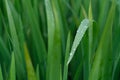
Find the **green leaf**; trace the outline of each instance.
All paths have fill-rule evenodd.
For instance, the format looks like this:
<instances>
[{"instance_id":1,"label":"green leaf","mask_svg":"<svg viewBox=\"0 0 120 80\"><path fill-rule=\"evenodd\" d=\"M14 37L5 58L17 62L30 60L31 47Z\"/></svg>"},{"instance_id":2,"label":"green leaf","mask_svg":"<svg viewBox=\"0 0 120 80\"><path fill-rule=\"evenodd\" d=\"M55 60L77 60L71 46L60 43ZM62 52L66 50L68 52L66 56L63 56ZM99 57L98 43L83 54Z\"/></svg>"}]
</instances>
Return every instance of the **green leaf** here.
<instances>
[{"instance_id":1,"label":"green leaf","mask_svg":"<svg viewBox=\"0 0 120 80\"><path fill-rule=\"evenodd\" d=\"M42 36L40 27L38 26L40 26L38 17L35 10L34 9L32 5L32 1L30 0L21 0L23 6L23 10L25 15L23 17L23 21L26 23L24 25L30 25L28 27L30 30L30 34L32 35L31 39L32 37L32 46L31 46L32 48L31 49L35 50L32 54L37 56L33 57L33 59L37 59L36 62L37 63L33 65L37 66L38 62L40 64L40 68L41 78L43 80L45 80L46 69L45 65L46 67L46 61L47 53L44 41ZM31 43L29 44L31 45ZM26 19L26 22L25 21Z\"/></svg>"},{"instance_id":2,"label":"green leaf","mask_svg":"<svg viewBox=\"0 0 120 80\"><path fill-rule=\"evenodd\" d=\"M54 41L54 37L55 29L54 17L51 4L50 1L51 0L45 0L46 13L47 17L48 33L48 54L47 67L46 80L49 80L47 79L51 80L53 80L49 78L51 77L51 78L54 76L51 76L55 74L52 74L52 70L53 72L52 67L52 63L54 66L54 64L52 60L52 55L54 54L52 54L54 42L52 41ZM56 77L56 76L55 75L55 77Z\"/></svg>"},{"instance_id":3,"label":"green leaf","mask_svg":"<svg viewBox=\"0 0 120 80\"><path fill-rule=\"evenodd\" d=\"M87 18L87 14L82 4L81 7L81 11L85 18Z\"/></svg>"},{"instance_id":4,"label":"green leaf","mask_svg":"<svg viewBox=\"0 0 120 80\"><path fill-rule=\"evenodd\" d=\"M20 46L17 33L14 21L11 10L10 11L10 7L8 1L9 0L5 0L6 7L8 20L9 22L9 27L12 41L13 48L15 53L16 65L17 73L17 77L20 77L17 79L21 79L19 80L23 79L24 80L26 78L25 73L25 68L22 55L21 53ZM21 65L18 64L21 63Z\"/></svg>"},{"instance_id":5,"label":"green leaf","mask_svg":"<svg viewBox=\"0 0 120 80\"><path fill-rule=\"evenodd\" d=\"M32 64L31 59L29 55L29 54L26 43L24 45L25 57L26 64L27 72L28 80L37 80L37 78Z\"/></svg>"},{"instance_id":6,"label":"green leaf","mask_svg":"<svg viewBox=\"0 0 120 80\"><path fill-rule=\"evenodd\" d=\"M10 68L10 72L9 79L12 80L16 80L16 70L15 63L15 59L14 52L12 52L12 56Z\"/></svg>"},{"instance_id":7,"label":"green leaf","mask_svg":"<svg viewBox=\"0 0 120 80\"><path fill-rule=\"evenodd\" d=\"M65 59L64 63L64 67L63 80L67 80L68 74L68 68L67 61L69 56L70 46L70 32L69 32L67 40L66 48Z\"/></svg>"},{"instance_id":8,"label":"green leaf","mask_svg":"<svg viewBox=\"0 0 120 80\"><path fill-rule=\"evenodd\" d=\"M93 26L92 28L93 24L93 20L92 22L93 18L92 11L92 7L91 0L90 0L89 7L89 15L90 25L88 34L89 38L89 60L88 58L89 62L89 71L88 72L90 71L91 65L91 61L93 50ZM89 74L90 73L88 73L88 74ZM87 77L87 79L88 79L88 78Z\"/></svg>"},{"instance_id":9,"label":"green leaf","mask_svg":"<svg viewBox=\"0 0 120 80\"><path fill-rule=\"evenodd\" d=\"M40 80L40 76L39 73L40 75L39 70L39 65L37 65L36 72L37 80Z\"/></svg>"},{"instance_id":10,"label":"green leaf","mask_svg":"<svg viewBox=\"0 0 120 80\"><path fill-rule=\"evenodd\" d=\"M60 34L61 27L60 29L61 21L60 23L58 18L60 17L57 15L61 15L56 11L56 8L57 7L58 9L57 2L55 1L56 4L55 5L53 4L53 6L56 6L56 7L53 7L52 6L50 2L50 0L45 0L46 12L47 18L48 34L48 55L47 59L48 57L47 68L47 74L46 79L49 80L60 80L61 78L61 69L60 71L61 65L61 32ZM55 2L51 2L53 3Z\"/></svg>"},{"instance_id":11,"label":"green leaf","mask_svg":"<svg viewBox=\"0 0 120 80\"><path fill-rule=\"evenodd\" d=\"M89 80L100 80L98 79L103 80L112 80L112 64L113 66L112 61L112 27L115 11L115 2L113 2L108 15L107 20L105 25L104 30L101 37L99 45L96 52L95 57L92 68L90 72L91 72L89 78Z\"/></svg>"},{"instance_id":12,"label":"green leaf","mask_svg":"<svg viewBox=\"0 0 120 80\"><path fill-rule=\"evenodd\" d=\"M88 19L84 19L81 23L78 29L73 43L69 57L67 64L69 64L73 57L76 50L84 35L89 26L89 20Z\"/></svg>"}]
</instances>

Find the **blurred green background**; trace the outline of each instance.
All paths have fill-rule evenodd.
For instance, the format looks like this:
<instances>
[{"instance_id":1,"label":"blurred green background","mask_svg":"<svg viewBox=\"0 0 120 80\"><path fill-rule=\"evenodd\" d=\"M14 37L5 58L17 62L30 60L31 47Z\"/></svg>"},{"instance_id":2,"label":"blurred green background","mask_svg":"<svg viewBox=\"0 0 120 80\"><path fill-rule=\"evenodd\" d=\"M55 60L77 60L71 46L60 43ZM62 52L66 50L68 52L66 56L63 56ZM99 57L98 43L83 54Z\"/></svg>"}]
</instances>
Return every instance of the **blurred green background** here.
<instances>
[{"instance_id":1,"label":"blurred green background","mask_svg":"<svg viewBox=\"0 0 120 80\"><path fill-rule=\"evenodd\" d=\"M120 71L120 0L0 0L0 80L120 80ZM78 29L81 32L77 32Z\"/></svg>"}]
</instances>

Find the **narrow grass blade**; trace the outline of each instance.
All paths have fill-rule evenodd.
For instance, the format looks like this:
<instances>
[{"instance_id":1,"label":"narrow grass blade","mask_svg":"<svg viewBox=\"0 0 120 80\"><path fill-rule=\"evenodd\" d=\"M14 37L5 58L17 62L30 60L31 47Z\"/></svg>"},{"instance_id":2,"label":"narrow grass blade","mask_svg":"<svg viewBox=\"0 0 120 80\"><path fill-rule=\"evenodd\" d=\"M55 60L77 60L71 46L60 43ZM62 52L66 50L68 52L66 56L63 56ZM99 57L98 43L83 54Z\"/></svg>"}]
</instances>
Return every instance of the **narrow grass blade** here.
<instances>
[{"instance_id":1,"label":"narrow grass blade","mask_svg":"<svg viewBox=\"0 0 120 80\"><path fill-rule=\"evenodd\" d=\"M81 23L78 29L73 43L69 57L67 64L68 65L72 59L77 48L79 44L82 39L82 38L84 35L89 26L89 20L88 19L84 19Z\"/></svg>"},{"instance_id":2,"label":"narrow grass blade","mask_svg":"<svg viewBox=\"0 0 120 80\"><path fill-rule=\"evenodd\" d=\"M37 65L36 72L37 80L40 80L40 76L39 69L39 65Z\"/></svg>"},{"instance_id":3,"label":"narrow grass blade","mask_svg":"<svg viewBox=\"0 0 120 80\"><path fill-rule=\"evenodd\" d=\"M54 41L54 37L55 29L54 17L51 4L50 1L51 0L45 0L46 13L47 17L48 33L48 54L47 67L46 80L51 80L50 77L52 77L53 73L52 75L52 69L51 64L55 65L53 64L55 63L53 63L51 58L53 54L52 55L54 42L52 41Z\"/></svg>"},{"instance_id":4,"label":"narrow grass blade","mask_svg":"<svg viewBox=\"0 0 120 80\"><path fill-rule=\"evenodd\" d=\"M87 14L85 8L84 9L83 5L81 5L81 11L85 18L87 18Z\"/></svg>"},{"instance_id":5,"label":"narrow grass blade","mask_svg":"<svg viewBox=\"0 0 120 80\"><path fill-rule=\"evenodd\" d=\"M105 25L105 20L106 22L108 11L109 13L109 7L110 3L109 5L110 0L100 0L99 3L100 7L98 19L98 23L99 27L98 25L99 30L98 28L99 32L99 37L100 37L102 32Z\"/></svg>"},{"instance_id":6,"label":"narrow grass blade","mask_svg":"<svg viewBox=\"0 0 120 80\"><path fill-rule=\"evenodd\" d=\"M15 0L14 5L15 9L16 7L17 12L21 14L22 12L21 4L21 0Z\"/></svg>"},{"instance_id":7,"label":"narrow grass blade","mask_svg":"<svg viewBox=\"0 0 120 80\"><path fill-rule=\"evenodd\" d=\"M71 0L71 5L74 10L76 14L78 14L80 9L80 5L82 1L83 0L77 0L73 1Z\"/></svg>"},{"instance_id":8,"label":"narrow grass blade","mask_svg":"<svg viewBox=\"0 0 120 80\"><path fill-rule=\"evenodd\" d=\"M27 73L26 70L27 72L26 67L25 61L25 57L24 53L25 55L24 50L24 44L25 42L23 28L24 26L23 25L20 14L17 12L15 8L11 2L8 2L8 3L10 7L11 12L14 20L16 32L17 32L18 39L21 53L23 64L24 68L25 66L24 70L25 68L24 75L27 76Z\"/></svg>"},{"instance_id":9,"label":"narrow grass blade","mask_svg":"<svg viewBox=\"0 0 120 80\"><path fill-rule=\"evenodd\" d=\"M36 13L37 19L38 21L39 19L39 0L34 0L33 3L33 7L35 15Z\"/></svg>"},{"instance_id":10,"label":"narrow grass blade","mask_svg":"<svg viewBox=\"0 0 120 80\"><path fill-rule=\"evenodd\" d=\"M83 64L85 61L85 57L86 59L85 55L84 55L80 62L80 64L79 64L75 74L74 77L74 79L72 80L77 80L82 79L82 76L79 75L82 74L82 70ZM87 73L85 74L85 71L83 75L84 75L83 77L87 75ZM88 78L83 78L86 79ZM84 68L86 68L85 66Z\"/></svg>"},{"instance_id":11,"label":"narrow grass blade","mask_svg":"<svg viewBox=\"0 0 120 80\"><path fill-rule=\"evenodd\" d=\"M84 59L83 68L83 78L84 80L88 80L89 70L89 34L88 36L89 32L88 31L90 30L87 30L86 34L84 36L82 41L81 42L81 46L82 50L81 48L82 57L86 59Z\"/></svg>"},{"instance_id":12,"label":"narrow grass blade","mask_svg":"<svg viewBox=\"0 0 120 80\"><path fill-rule=\"evenodd\" d=\"M16 70L15 63L15 59L14 52L12 52L11 64L10 69L9 79L12 80L16 80Z\"/></svg>"},{"instance_id":13,"label":"narrow grass blade","mask_svg":"<svg viewBox=\"0 0 120 80\"><path fill-rule=\"evenodd\" d=\"M14 20L12 14L11 9L10 11L10 7L8 1L9 0L5 0L6 7L8 20L9 22L9 27L12 40L12 43L15 54L16 63L17 73L17 77L19 77L19 79L23 79L24 80L26 78L25 73L25 69L23 60L20 48L20 46L17 33L15 26ZM19 65L20 62L21 65Z\"/></svg>"},{"instance_id":14,"label":"narrow grass blade","mask_svg":"<svg viewBox=\"0 0 120 80\"><path fill-rule=\"evenodd\" d=\"M56 53L59 59L59 61L61 64L62 67L63 65L63 60L61 63L61 59L63 59L62 56L63 54L64 56L65 48L65 43L67 35L66 35L64 30L65 26L64 24L62 14L64 13L61 12L60 1L56 0L51 0L51 3L53 11L55 22L55 33L54 38L55 40L54 45L57 44L56 49L58 49L57 53Z\"/></svg>"},{"instance_id":15,"label":"narrow grass blade","mask_svg":"<svg viewBox=\"0 0 120 80\"><path fill-rule=\"evenodd\" d=\"M35 72L32 64L31 59L29 55L29 54L26 43L24 45L25 56L25 60L26 62L27 72L28 80L37 80Z\"/></svg>"},{"instance_id":16,"label":"narrow grass blade","mask_svg":"<svg viewBox=\"0 0 120 80\"><path fill-rule=\"evenodd\" d=\"M88 13L89 9L89 4L90 0L88 1L89 0L84 0L83 3L85 5L83 5L87 13Z\"/></svg>"},{"instance_id":17,"label":"narrow grass blade","mask_svg":"<svg viewBox=\"0 0 120 80\"><path fill-rule=\"evenodd\" d=\"M99 45L96 52L92 68L90 72L91 72L89 78L89 80L99 80L97 79L104 80L112 80L112 64L113 66L112 61L113 63L112 58L112 27L115 11L115 3L113 0L112 5L109 12L106 23L104 29L103 34L102 32L102 37L101 37Z\"/></svg>"},{"instance_id":18,"label":"narrow grass blade","mask_svg":"<svg viewBox=\"0 0 120 80\"><path fill-rule=\"evenodd\" d=\"M93 18L92 11L92 7L91 0L90 0L89 7L89 15L90 25L88 34L89 36L89 69L88 73L90 71L91 65L91 61L93 50L93 26L92 28L93 24L93 20L92 22Z\"/></svg>"},{"instance_id":19,"label":"narrow grass blade","mask_svg":"<svg viewBox=\"0 0 120 80\"><path fill-rule=\"evenodd\" d=\"M1 68L1 64L0 66L0 80L3 80L2 69Z\"/></svg>"},{"instance_id":20,"label":"narrow grass blade","mask_svg":"<svg viewBox=\"0 0 120 80\"><path fill-rule=\"evenodd\" d=\"M32 54L34 55L35 53L36 57L32 57L35 59L37 58L36 62L37 60L36 64L34 64L36 67L38 62L40 65L40 72L42 76L41 77L42 80L45 80L46 76L45 78L46 70L46 60L47 54L45 44L42 36L39 22L37 14L36 15L32 5L32 1L30 0L21 0L23 6L24 14L27 15L22 18L27 18L23 20L25 23L26 24L30 26L28 26L30 30L30 34L33 36L31 37L33 41L32 44L34 46L30 46L33 47L31 49L35 50ZM26 22L24 21L26 20Z\"/></svg>"},{"instance_id":21,"label":"narrow grass blade","mask_svg":"<svg viewBox=\"0 0 120 80\"><path fill-rule=\"evenodd\" d=\"M55 5L57 4L56 0L55 3L56 3L54 6L54 4L51 5L51 3L54 3L53 1L50 3L50 0L45 0L45 4L46 8L47 17L48 33L48 55L47 70L47 80L58 80L62 79L60 77L61 73L60 75L61 71L60 72L61 64L61 36L60 29L61 31L60 27L61 23L60 24L58 17L59 19L58 15L59 15L56 9L59 7ZM53 7L55 6L56 6L57 7Z\"/></svg>"},{"instance_id":22,"label":"narrow grass blade","mask_svg":"<svg viewBox=\"0 0 120 80\"><path fill-rule=\"evenodd\" d=\"M69 56L70 46L70 32L69 32L67 40L66 48L65 59L64 63L64 67L63 80L67 80L68 74L68 68L67 61Z\"/></svg>"},{"instance_id":23,"label":"narrow grass blade","mask_svg":"<svg viewBox=\"0 0 120 80\"><path fill-rule=\"evenodd\" d=\"M20 46L20 47L22 54L23 60L24 58L23 54L24 56L24 47L23 49L24 43L24 37L23 26L20 14L18 14L18 13L15 9L15 8L11 2L9 2L10 9L14 20L15 26L17 33Z\"/></svg>"},{"instance_id":24,"label":"narrow grass blade","mask_svg":"<svg viewBox=\"0 0 120 80\"><path fill-rule=\"evenodd\" d=\"M69 10L70 10L73 16L71 17L75 20L73 20L77 26L78 24L79 26L79 21L77 17L77 15L70 5L70 4L65 1L64 2Z\"/></svg>"}]
</instances>

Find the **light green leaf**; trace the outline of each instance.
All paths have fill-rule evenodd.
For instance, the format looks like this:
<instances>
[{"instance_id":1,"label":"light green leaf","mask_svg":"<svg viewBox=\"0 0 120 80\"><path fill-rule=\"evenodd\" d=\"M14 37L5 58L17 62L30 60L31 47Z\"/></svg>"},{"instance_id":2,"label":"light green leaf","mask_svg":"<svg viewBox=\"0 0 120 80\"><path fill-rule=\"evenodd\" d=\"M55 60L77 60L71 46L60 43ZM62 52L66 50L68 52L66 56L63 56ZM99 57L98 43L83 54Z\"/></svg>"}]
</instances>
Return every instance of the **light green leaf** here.
<instances>
[{"instance_id":1,"label":"light green leaf","mask_svg":"<svg viewBox=\"0 0 120 80\"><path fill-rule=\"evenodd\" d=\"M92 28L93 24L93 20L92 22L93 18L92 11L92 7L91 0L90 0L89 7L89 18L90 22L89 33L88 32L89 38L89 60L88 58L89 62L89 69L90 71L91 66L91 61L93 50L93 26ZM88 71L88 72L89 72L89 71Z\"/></svg>"},{"instance_id":2,"label":"light green leaf","mask_svg":"<svg viewBox=\"0 0 120 80\"><path fill-rule=\"evenodd\" d=\"M47 19L48 33L48 55L47 59L48 57L47 68L47 74L46 79L49 80L60 80L61 78L61 72L62 68L60 71L61 65L61 28L62 24L59 11L58 9L59 5L58 7L58 3L59 2L55 1L52 0L50 4L50 0L45 0L46 11L47 15ZM51 4L52 2L52 6Z\"/></svg>"},{"instance_id":3,"label":"light green leaf","mask_svg":"<svg viewBox=\"0 0 120 80\"><path fill-rule=\"evenodd\" d=\"M15 59L14 52L12 52L12 57L11 61L10 72L9 79L12 80L16 80L16 72L15 63Z\"/></svg>"},{"instance_id":4,"label":"light green leaf","mask_svg":"<svg viewBox=\"0 0 120 80\"><path fill-rule=\"evenodd\" d=\"M84 19L81 23L78 29L73 43L69 57L67 64L69 64L73 57L76 50L84 35L89 26L89 22L90 23L88 19Z\"/></svg>"},{"instance_id":5,"label":"light green leaf","mask_svg":"<svg viewBox=\"0 0 120 80\"><path fill-rule=\"evenodd\" d=\"M24 47L25 55L25 59L27 71L28 80L37 80L36 75L34 70L33 65L31 61L31 60L28 50L26 43L24 43Z\"/></svg>"},{"instance_id":6,"label":"light green leaf","mask_svg":"<svg viewBox=\"0 0 120 80\"><path fill-rule=\"evenodd\" d=\"M67 80L68 74L68 65L66 64L69 56L70 46L70 32L69 32L67 40L66 48L65 59L64 63L64 67L63 80Z\"/></svg>"}]
</instances>

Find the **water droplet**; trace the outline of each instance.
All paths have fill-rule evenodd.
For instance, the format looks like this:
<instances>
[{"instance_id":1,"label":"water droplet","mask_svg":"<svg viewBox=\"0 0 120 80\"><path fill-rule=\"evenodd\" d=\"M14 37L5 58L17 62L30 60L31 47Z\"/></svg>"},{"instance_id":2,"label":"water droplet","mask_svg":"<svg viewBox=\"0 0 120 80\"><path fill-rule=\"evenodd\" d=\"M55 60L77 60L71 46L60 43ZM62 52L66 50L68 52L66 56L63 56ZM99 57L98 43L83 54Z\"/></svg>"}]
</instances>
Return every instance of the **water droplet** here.
<instances>
[{"instance_id":1,"label":"water droplet","mask_svg":"<svg viewBox=\"0 0 120 80\"><path fill-rule=\"evenodd\" d=\"M72 56L72 53L70 53L70 56Z\"/></svg>"},{"instance_id":2,"label":"water droplet","mask_svg":"<svg viewBox=\"0 0 120 80\"><path fill-rule=\"evenodd\" d=\"M79 31L80 30L77 30L77 34Z\"/></svg>"}]
</instances>

